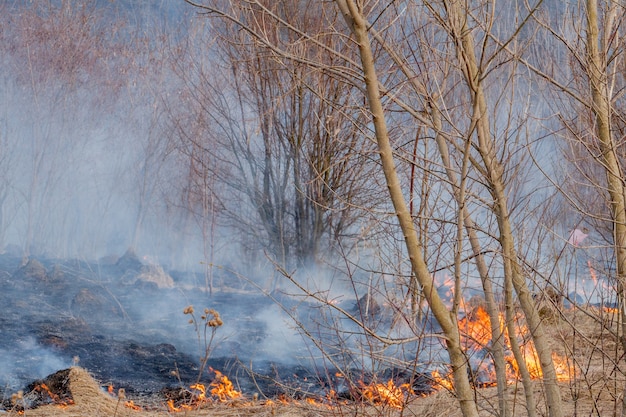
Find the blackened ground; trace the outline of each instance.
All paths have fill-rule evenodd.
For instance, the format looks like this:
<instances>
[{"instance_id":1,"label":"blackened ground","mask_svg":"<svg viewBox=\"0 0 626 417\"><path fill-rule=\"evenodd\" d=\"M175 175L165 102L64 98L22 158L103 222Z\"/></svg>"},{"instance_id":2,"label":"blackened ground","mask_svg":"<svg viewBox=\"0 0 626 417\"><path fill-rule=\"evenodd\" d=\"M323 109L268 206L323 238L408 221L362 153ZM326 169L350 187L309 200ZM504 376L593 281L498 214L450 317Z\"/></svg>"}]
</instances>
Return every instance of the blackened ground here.
<instances>
[{"instance_id":1,"label":"blackened ground","mask_svg":"<svg viewBox=\"0 0 626 417\"><path fill-rule=\"evenodd\" d=\"M131 251L117 260L94 263L74 260L26 259L6 254L0 256L0 395L6 408L11 395L21 389L31 393L40 378L55 376L60 371L76 363L90 372L103 384L125 389L128 394L147 395L171 392L199 381L212 381L211 368L221 371L231 379L237 389L248 395L255 393L269 397L284 395L299 397L323 395L329 386L349 398L353 389L335 371L264 359L259 347L274 330L268 327L267 318L261 319L261 313L275 306L272 300L258 292L244 291L237 278L224 275L219 277L229 291L216 291L211 294L201 288L202 279L192 274L166 272L158 267L144 265ZM205 307L219 311L226 325L218 330L220 343L212 347L207 368L201 374L199 365L206 346L201 316ZM401 383L410 382L418 392L430 391L430 382L418 375L396 372L389 375ZM193 316L182 314L187 305L194 305L199 332L188 322ZM372 376L355 374L354 380L368 381ZM286 298L284 307L290 307Z\"/></svg>"}]
</instances>

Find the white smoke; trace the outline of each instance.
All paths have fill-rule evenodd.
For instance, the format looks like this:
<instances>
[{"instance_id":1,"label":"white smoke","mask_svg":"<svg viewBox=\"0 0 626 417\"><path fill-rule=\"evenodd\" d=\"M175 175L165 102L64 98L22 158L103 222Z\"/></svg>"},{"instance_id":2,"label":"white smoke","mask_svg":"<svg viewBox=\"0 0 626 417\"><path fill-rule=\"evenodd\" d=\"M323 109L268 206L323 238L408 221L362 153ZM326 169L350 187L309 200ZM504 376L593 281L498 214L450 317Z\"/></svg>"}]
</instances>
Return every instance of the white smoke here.
<instances>
[{"instance_id":1,"label":"white smoke","mask_svg":"<svg viewBox=\"0 0 626 417\"><path fill-rule=\"evenodd\" d=\"M71 365L71 361L65 358L59 356L49 349L39 345L33 337L27 337L22 340L15 341L16 346L5 348L0 348L0 379L7 388L12 389L18 389L25 388L18 385L27 380L32 381L37 379L41 379L59 370L67 368Z\"/></svg>"}]
</instances>

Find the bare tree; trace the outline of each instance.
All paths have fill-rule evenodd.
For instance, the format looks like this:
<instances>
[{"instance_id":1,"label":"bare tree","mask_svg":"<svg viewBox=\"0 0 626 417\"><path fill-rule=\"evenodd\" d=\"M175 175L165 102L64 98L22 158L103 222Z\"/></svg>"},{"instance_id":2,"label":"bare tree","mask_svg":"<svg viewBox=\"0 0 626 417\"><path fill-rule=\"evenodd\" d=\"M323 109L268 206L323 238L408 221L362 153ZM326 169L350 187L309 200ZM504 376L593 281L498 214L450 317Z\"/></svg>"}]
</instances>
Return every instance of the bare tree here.
<instances>
[{"instance_id":1,"label":"bare tree","mask_svg":"<svg viewBox=\"0 0 626 417\"><path fill-rule=\"evenodd\" d=\"M284 264L305 265L319 261L320 256L333 241L355 233L356 207L365 207L366 203L359 192L370 179L367 165L361 163L368 156L367 151L356 153L355 149L368 147L352 127L353 119L363 118L355 99L354 88L340 79L310 70L307 65L280 57L251 37L243 36L228 22L214 22L210 39L214 39L217 46L213 64L206 63L201 55L191 52L192 65L181 65L178 72L191 90L188 103L200 110L187 119L192 123L178 123L185 152L216 181L224 187L217 197L225 215L230 218L229 223L244 231L247 238L241 243L252 248L261 246ZM310 59L332 67L334 58L325 54L323 48L310 42L299 44L295 34L265 29L275 42L292 43ZM276 4L271 11L287 19L297 18L298 13L305 13L312 28L323 29L312 9L307 9L303 4ZM255 25L255 19L266 25L274 24L261 9L242 7L243 12L249 13L250 25ZM320 32L320 43L333 42L333 37L326 37ZM190 134L194 126L201 126L202 135Z\"/></svg>"},{"instance_id":2,"label":"bare tree","mask_svg":"<svg viewBox=\"0 0 626 417\"><path fill-rule=\"evenodd\" d=\"M177 217L164 215L166 207L162 193L175 181L167 155L168 133L163 122L163 98L168 95L166 79L170 70L165 55L171 34L152 25L153 32L129 21L128 16L132 11L127 6L65 1L6 4L2 18L3 83L8 87L2 92L13 99L3 103L3 135L15 164L4 182L10 191L4 201L8 216L14 216L6 233L18 237L25 256L35 244L57 256L92 256L140 245L156 247L149 231L164 227L163 220Z\"/></svg>"},{"instance_id":3,"label":"bare tree","mask_svg":"<svg viewBox=\"0 0 626 417\"><path fill-rule=\"evenodd\" d=\"M615 264L615 273L602 266L604 274L615 282L615 289L620 306L621 344L625 349L626 320L624 279L626 272L626 198L623 143L624 135L623 93L625 82L623 71L624 47L621 41L625 11L623 3L588 0L570 6L569 10L560 15L555 12L535 16L549 45L559 45L563 53L558 57L563 66L548 65L535 56L530 56L525 64L550 87L550 98L555 98L552 107L558 114L556 133L561 139L556 146L564 153L567 162L564 167L565 174L557 181L568 211L581 220L566 226L572 228L589 228L604 240L608 256L602 256L601 265ZM622 403L622 416L626 411L626 403Z\"/></svg>"},{"instance_id":4,"label":"bare tree","mask_svg":"<svg viewBox=\"0 0 626 417\"><path fill-rule=\"evenodd\" d=\"M24 230L22 230L24 255L28 255L37 235L39 239L50 237L56 229L51 219L61 215L59 208L67 204L60 198L65 177L68 173L59 168L60 160L69 165L79 160L89 138L79 128L78 120L88 118L88 110L99 106L105 108L113 102L120 87L119 78L111 75L114 56L121 53L124 48L114 39L119 23L106 26L110 32L104 37L105 17L100 9L84 4L78 5L71 1L64 1L59 4L44 2L26 6L14 6L5 17L7 24L3 25L4 65L7 76L13 77L12 81L23 89L22 100L14 101L13 112L20 103L28 109L12 120L16 124L23 123L13 133L25 136L21 142L12 137L10 142L21 144L15 149L23 159L19 166L28 168L13 191L21 193ZM87 87L106 88L110 94L97 96L86 94Z\"/></svg>"},{"instance_id":5,"label":"bare tree","mask_svg":"<svg viewBox=\"0 0 626 417\"><path fill-rule=\"evenodd\" d=\"M256 49L265 50L270 59L281 62L287 59L344 80L361 89L367 100L367 108L393 210L399 221L413 273L410 286L412 295L421 290L444 333L455 380L455 388L465 415L477 415L477 408L467 376L467 358L461 345L457 319L462 296L462 255L466 242L462 229L467 229L471 250L474 254L488 300L496 353L502 335L493 286L482 256L487 245L497 244L500 264L503 271L509 331L513 333L513 289L529 326L540 358L550 415L562 416L560 395L548 340L529 288L518 253L521 244L512 215L510 195L521 161L512 157L517 150L498 138L499 134L491 118L508 120L504 133L512 135L521 128L512 122L515 109L500 104L507 93L513 95L516 66L506 53L518 42L518 37L534 10L528 11L522 23L509 30L492 31L495 21L487 3L478 3L470 8L456 1L428 2L422 7L412 4L402 8L343 1L335 2L349 29L350 38L344 38L332 12L322 8L328 30L359 54L357 58L336 48L337 43L325 46L327 54L341 58L340 65L330 67L314 60L293 47L299 38L314 43L318 40L306 26L294 22L263 2L257 1L238 6L237 2L211 5L196 5L229 22L233 22L253 37ZM456 225L456 239L451 251L435 250L439 260L454 258L455 300L450 310L435 290L436 284L427 262L429 245L436 243L418 215L417 228L405 198L399 168L406 161L416 161L415 152L407 151L407 144L418 143L401 135L393 136L386 122L389 117L395 122L406 123L407 115L437 137L437 148L444 167L444 175L440 176L457 205L452 222ZM481 210L481 217L495 220L495 227L483 226L480 230L485 243L481 244L475 232L476 223L467 215L471 210ZM507 413L502 350L498 355L501 415ZM429 42L448 53L438 61L419 61ZM275 22L282 30L281 34L293 34L292 43L264 30L268 22ZM528 411L533 414L535 406L527 372L525 378ZM401 26L408 22L404 15L422 13L413 26ZM425 71L423 62L436 62L437 76ZM453 169L448 145L462 158ZM495 85L504 86L500 93L486 87L487 79L497 81ZM517 361L523 371L525 360L513 344ZM414 30L428 35L421 39L408 34ZM451 219L442 217L439 224L444 226ZM504 68L501 76L492 68ZM432 160L433 153L423 155ZM438 175L434 169L427 175ZM411 94L405 92L410 86Z\"/></svg>"}]
</instances>

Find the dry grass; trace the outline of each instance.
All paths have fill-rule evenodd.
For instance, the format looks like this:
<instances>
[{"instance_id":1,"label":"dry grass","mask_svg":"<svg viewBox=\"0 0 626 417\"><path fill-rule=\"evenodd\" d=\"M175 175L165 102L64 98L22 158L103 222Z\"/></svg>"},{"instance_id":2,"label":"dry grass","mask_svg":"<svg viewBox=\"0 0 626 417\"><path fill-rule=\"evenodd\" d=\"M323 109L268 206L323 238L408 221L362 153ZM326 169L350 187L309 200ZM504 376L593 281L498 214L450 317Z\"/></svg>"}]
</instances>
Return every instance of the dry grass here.
<instances>
[{"instance_id":1,"label":"dry grass","mask_svg":"<svg viewBox=\"0 0 626 417\"><path fill-rule=\"evenodd\" d=\"M74 405L66 406L52 405L48 405L33 409L26 410L24 416L62 416L66 417L91 416L131 416L133 410L127 409L123 403L119 404L118 400L105 393L93 377L84 369L77 367L72 367L69 374L68 388L72 395L74 401Z\"/></svg>"},{"instance_id":2,"label":"dry grass","mask_svg":"<svg viewBox=\"0 0 626 417\"><path fill-rule=\"evenodd\" d=\"M239 416L253 416L263 417L268 416L291 417L302 416L313 417L333 414L330 409L304 404L292 404L256 405L248 403L234 402L227 404L214 404L200 409L173 413L166 411L165 403L158 406L163 410L149 410L145 408L157 408L146 404L142 410L134 410L125 406L125 400L120 400L106 393L98 382L85 370L79 367L72 367L69 374L68 387L75 403L69 406L47 405L34 409L26 410L24 416L41 417L82 417L86 416L99 417L150 417L179 415L192 417L211 416L222 416L226 417ZM18 415L17 411L6 415Z\"/></svg>"},{"instance_id":3,"label":"dry grass","mask_svg":"<svg viewBox=\"0 0 626 417\"><path fill-rule=\"evenodd\" d=\"M83 368L72 368L70 375L70 387L75 404L70 406L47 405L33 410L27 410L25 416L76 417L82 416L105 417L162 417L176 415L195 417L204 417L208 416L225 417L255 416L260 417L295 417L299 416L314 417L341 416L386 416L390 417L403 416L435 417L439 416L456 417L462 416L456 400L452 394L442 391L426 397L413 399L407 407L402 411L386 407L357 404L343 405L332 408L301 403L264 405L237 401L227 404L214 404L195 410L172 413L166 411L164 403L156 411L152 405L138 411L125 407L123 402L105 393L97 382ZM596 415L603 416L614 415L617 403L608 396L599 399L592 399L588 393L583 393L574 401L567 384L563 384L564 404L565 415ZM497 403L495 388L488 388L477 391L482 416L492 416ZM527 415L523 405L523 387L510 386L509 392L515 403L514 415L522 417ZM536 392L542 399L540 383L536 383ZM543 407L541 400L539 406Z\"/></svg>"},{"instance_id":4,"label":"dry grass","mask_svg":"<svg viewBox=\"0 0 626 417\"><path fill-rule=\"evenodd\" d=\"M315 417L338 416L400 416L401 412L392 408L359 404L343 405L332 408L324 405L313 405L300 402L287 404L281 403L276 403L269 405L262 403L255 404L251 402L236 401L226 404L212 404L197 410L184 411L172 413L165 410L165 404L161 405L162 410L134 410L124 406L124 400L119 400L106 393L98 382L84 369L76 367L70 369L68 386L74 400L74 404L69 406L49 405L26 411L25 416L40 417L80 417L84 416L103 417L162 417L176 415L194 417L214 416L219 417L238 417L242 416L271 417ZM455 416L456 402L449 393L438 393L429 397L415 400L413 404L404 411L404 415L435 416ZM17 415L17 413L9 413L6 415Z\"/></svg>"},{"instance_id":5,"label":"dry grass","mask_svg":"<svg viewBox=\"0 0 626 417\"><path fill-rule=\"evenodd\" d=\"M440 391L426 397L413 398L403 411L383 406L356 404L344 404L333 407L322 405L312 405L300 402L267 404L250 400L234 400L228 403L209 403L198 409L174 413L168 412L166 404L141 404L141 400L136 400L142 410L132 410L124 405L125 400L121 400L106 393L98 382L84 369L75 366L69 371L68 388L76 404L69 406L48 405L26 411L25 416L73 417L78 416L111 417L137 417L181 415L190 417L213 416L226 417L245 416L272 417L368 416L419 416L423 417L448 416L453 417L462 416L457 402L450 392ZM621 415L622 398L626 384L625 371L620 344L609 330L616 330L617 324L612 321L612 316L606 315L597 320L586 312L569 310L564 312L562 318L549 325L554 350L560 355L566 356L576 367L576 378L562 383L563 409L565 415L592 416L606 416ZM481 415L492 416L497 407L496 388L486 388L475 391ZM524 392L521 384L510 384L509 395L515 416L523 417L527 415L524 405ZM540 416L544 415L545 405L541 384L537 380L535 387ZM6 415L18 414L14 412Z\"/></svg>"}]
</instances>

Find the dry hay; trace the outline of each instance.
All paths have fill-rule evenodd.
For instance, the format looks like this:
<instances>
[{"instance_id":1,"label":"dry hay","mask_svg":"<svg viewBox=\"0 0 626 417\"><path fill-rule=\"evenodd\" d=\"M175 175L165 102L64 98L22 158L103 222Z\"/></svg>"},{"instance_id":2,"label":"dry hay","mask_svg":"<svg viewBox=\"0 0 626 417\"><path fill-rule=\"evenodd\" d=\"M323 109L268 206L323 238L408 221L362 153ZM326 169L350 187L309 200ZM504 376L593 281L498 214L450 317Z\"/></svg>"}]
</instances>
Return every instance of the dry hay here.
<instances>
[{"instance_id":1,"label":"dry hay","mask_svg":"<svg viewBox=\"0 0 626 417\"><path fill-rule=\"evenodd\" d=\"M198 410L176 413L168 413L165 403L138 411L125 407L124 402L106 393L87 371L74 366L69 372L68 383L75 405L64 407L49 405L26 411L25 416L73 417L77 416L112 417L149 417L180 415L192 417L214 416L223 417L245 416L272 417L294 417L299 416L314 417L347 415L396 417L402 414L428 417L444 415L454 417L461 416L458 403L452 394L442 390L427 397L411 399L405 411L360 404L341 405L331 408L295 403L269 406L248 401L226 404L209 404ZM547 326L554 349L576 364L578 373L575 380L560 382L564 415L612 415L620 411L622 390L625 382L621 346L611 331L616 330L617 324L612 316L592 309L562 311L561 319ZM477 389L476 394L481 416L493 415L493 411L497 409L497 388ZM514 415L520 417L526 416L523 388L519 381L508 386L509 405L514 408ZM539 410L545 410L546 406L541 381L534 381L533 384Z\"/></svg>"},{"instance_id":2,"label":"dry hay","mask_svg":"<svg viewBox=\"0 0 626 417\"><path fill-rule=\"evenodd\" d=\"M357 415L365 417L384 416L394 417L400 416L402 412L388 407L370 406L362 404L340 405L332 408L318 405L312 405L300 402L283 404L278 402L271 405L247 402L220 404L210 404L200 409L175 413L165 412L165 404L161 405L162 410L135 410L125 407L124 401L114 397L105 392L100 385L85 369L78 367L71 367L69 373L67 389L71 392L74 404L69 406L47 405L34 409L27 409L24 416L44 417L162 417L178 415L188 417L232 417L236 416L277 417L325 417L345 415ZM441 393L419 400L409 407L413 412L424 417L441 415L442 410L446 411L445 415L456 416L457 403L452 396L446 393ZM7 413L9 417L17 413Z\"/></svg>"},{"instance_id":3,"label":"dry hay","mask_svg":"<svg viewBox=\"0 0 626 417\"><path fill-rule=\"evenodd\" d=\"M88 416L97 417L163 417L177 415L188 417L236 417L245 416L268 417L324 417L348 415L368 417L398 417L402 415L410 415L426 417L434 417L443 415L451 417L462 417L457 400L452 394L446 391L440 391L426 397L411 399L404 412L389 407L360 404L342 404L331 408L300 403L283 404L278 402L271 406L256 403L242 402L226 404L210 404L197 410L175 413L165 412L165 404L161 404L160 410L133 410L124 406L124 400L119 400L105 392L97 381L83 368L74 367L70 369L68 386L74 400L74 405L66 406L48 405L33 409L26 410L25 416L76 417ZM477 390L480 416L490 416L497 405L496 392L495 388ZM509 385L509 394L516 404L514 416L527 416L523 404L523 391L522 386ZM568 416L580 411L590 411L591 401L579 399L577 408L568 395L564 395L564 410ZM541 385L536 381L535 388L541 403ZM609 412L611 405L605 403L598 409ZM563 394L567 392L566 384L563 384ZM545 404L538 404L542 409ZM15 412L6 415L16 415Z\"/></svg>"},{"instance_id":4,"label":"dry hay","mask_svg":"<svg viewBox=\"0 0 626 417\"><path fill-rule=\"evenodd\" d=\"M125 400L117 398L105 392L100 385L85 369L78 367L72 367L69 372L67 388L71 394L74 404L70 405L46 405L33 409L27 409L23 415L29 417L147 417L161 417L179 415L187 417L220 416L226 417L243 415L263 417L267 416L290 417L306 416L311 417L320 417L334 414L327 410L305 405L286 405L280 404L272 406L260 405L248 405L236 406L225 404L209 405L202 409L176 413L165 412L165 404L161 405L162 411L134 410L125 406ZM19 415L16 412L8 412L7 416Z\"/></svg>"},{"instance_id":5,"label":"dry hay","mask_svg":"<svg viewBox=\"0 0 626 417\"><path fill-rule=\"evenodd\" d=\"M125 407L123 401L119 401L106 393L102 389L98 383L85 369L78 367L71 367L69 373L67 389L70 391L74 404L69 406L52 404L42 406L35 409L29 409L23 414L26 416L61 416L65 417L92 416L114 416L125 417L137 414L130 409Z\"/></svg>"}]
</instances>

